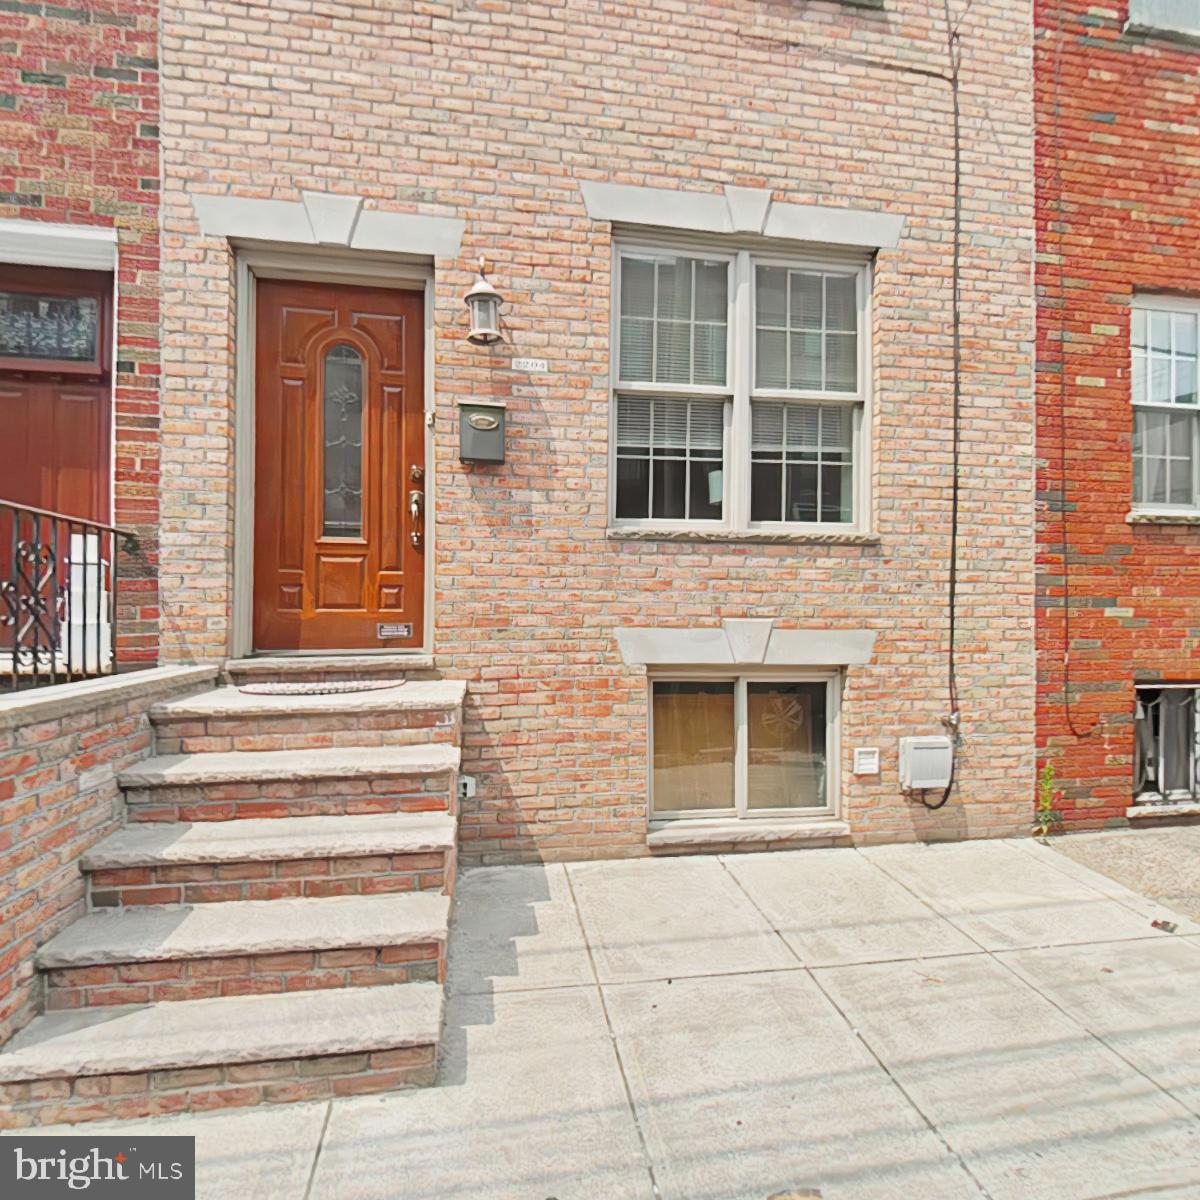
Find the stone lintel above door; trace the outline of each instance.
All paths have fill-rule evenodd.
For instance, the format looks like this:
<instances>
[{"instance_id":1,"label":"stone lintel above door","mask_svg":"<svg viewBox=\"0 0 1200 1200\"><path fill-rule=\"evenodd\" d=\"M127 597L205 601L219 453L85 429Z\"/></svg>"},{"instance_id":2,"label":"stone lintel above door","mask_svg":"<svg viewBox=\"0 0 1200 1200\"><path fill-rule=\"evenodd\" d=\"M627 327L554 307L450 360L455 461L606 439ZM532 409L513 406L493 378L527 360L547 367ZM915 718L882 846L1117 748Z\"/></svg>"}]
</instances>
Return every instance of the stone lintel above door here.
<instances>
[{"instance_id":1,"label":"stone lintel above door","mask_svg":"<svg viewBox=\"0 0 1200 1200\"><path fill-rule=\"evenodd\" d=\"M202 236L223 237L236 240L340 247L355 250L453 258L458 255L465 224L460 218L383 211L368 207L362 196L303 191L298 201L251 198L227 195L193 194L192 203Z\"/></svg>"}]
</instances>

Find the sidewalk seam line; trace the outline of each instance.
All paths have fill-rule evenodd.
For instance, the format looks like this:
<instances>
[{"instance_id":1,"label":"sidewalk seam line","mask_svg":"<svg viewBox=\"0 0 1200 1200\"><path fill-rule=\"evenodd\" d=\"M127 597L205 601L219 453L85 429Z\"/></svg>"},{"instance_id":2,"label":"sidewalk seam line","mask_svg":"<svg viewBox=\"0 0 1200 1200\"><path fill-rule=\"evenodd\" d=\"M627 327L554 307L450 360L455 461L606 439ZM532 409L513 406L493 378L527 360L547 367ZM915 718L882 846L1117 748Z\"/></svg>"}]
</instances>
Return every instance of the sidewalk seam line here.
<instances>
[{"instance_id":1,"label":"sidewalk seam line","mask_svg":"<svg viewBox=\"0 0 1200 1200\"><path fill-rule=\"evenodd\" d=\"M596 966L590 939L575 892L569 864L564 864L563 873L583 938L597 993L632 1120L643 1152L653 1197L657 1200L661 1200L661 1192L659 1188L653 1161L637 1109L617 1036L613 1026L606 999Z\"/></svg>"}]
</instances>

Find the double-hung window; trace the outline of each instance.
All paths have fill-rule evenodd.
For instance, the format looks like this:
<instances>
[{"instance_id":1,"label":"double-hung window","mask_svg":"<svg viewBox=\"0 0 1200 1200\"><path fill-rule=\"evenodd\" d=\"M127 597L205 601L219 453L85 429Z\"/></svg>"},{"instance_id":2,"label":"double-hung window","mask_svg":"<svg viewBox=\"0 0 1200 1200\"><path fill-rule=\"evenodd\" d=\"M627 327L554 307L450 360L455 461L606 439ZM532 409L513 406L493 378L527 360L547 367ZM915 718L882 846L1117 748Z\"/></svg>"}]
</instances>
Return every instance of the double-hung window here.
<instances>
[{"instance_id":1,"label":"double-hung window","mask_svg":"<svg viewBox=\"0 0 1200 1200\"><path fill-rule=\"evenodd\" d=\"M818 263L754 255L746 251L707 253L620 245L617 252L617 310L614 322L612 516L616 526L717 532L864 531L866 524L864 448L868 387L867 304L868 270L865 263Z\"/></svg>"},{"instance_id":2,"label":"double-hung window","mask_svg":"<svg viewBox=\"0 0 1200 1200\"><path fill-rule=\"evenodd\" d=\"M1173 298L1138 297L1131 312L1131 397L1134 411L1133 466L1135 507L1151 511L1187 511L1200 509L1200 408L1197 375L1200 352L1200 305Z\"/></svg>"}]
</instances>

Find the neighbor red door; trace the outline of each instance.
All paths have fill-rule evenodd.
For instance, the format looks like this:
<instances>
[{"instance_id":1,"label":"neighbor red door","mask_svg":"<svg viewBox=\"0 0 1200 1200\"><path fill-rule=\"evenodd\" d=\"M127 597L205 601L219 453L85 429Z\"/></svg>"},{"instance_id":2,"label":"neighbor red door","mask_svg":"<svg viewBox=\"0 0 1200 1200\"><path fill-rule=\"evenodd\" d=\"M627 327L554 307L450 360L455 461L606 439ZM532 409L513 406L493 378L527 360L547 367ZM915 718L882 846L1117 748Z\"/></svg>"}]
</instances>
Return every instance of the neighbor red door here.
<instances>
[{"instance_id":1,"label":"neighbor red door","mask_svg":"<svg viewBox=\"0 0 1200 1200\"><path fill-rule=\"evenodd\" d=\"M0 265L0 443L4 459L0 482L0 499L105 524L110 522L111 432L111 276L103 273Z\"/></svg>"},{"instance_id":2,"label":"neighbor red door","mask_svg":"<svg viewBox=\"0 0 1200 1200\"><path fill-rule=\"evenodd\" d=\"M255 545L254 639L257 650L415 648L423 641L425 536L424 389L424 306L421 292L262 279L257 290L255 425Z\"/></svg>"}]
</instances>

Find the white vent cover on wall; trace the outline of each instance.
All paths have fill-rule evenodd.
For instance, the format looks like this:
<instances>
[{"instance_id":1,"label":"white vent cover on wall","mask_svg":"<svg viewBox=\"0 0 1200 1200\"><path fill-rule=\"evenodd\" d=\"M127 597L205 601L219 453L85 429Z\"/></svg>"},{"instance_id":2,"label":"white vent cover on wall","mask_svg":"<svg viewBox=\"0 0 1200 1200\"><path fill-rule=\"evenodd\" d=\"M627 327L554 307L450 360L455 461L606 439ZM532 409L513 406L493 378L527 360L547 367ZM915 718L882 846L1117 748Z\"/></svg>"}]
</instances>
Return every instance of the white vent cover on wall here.
<instances>
[{"instance_id":1,"label":"white vent cover on wall","mask_svg":"<svg viewBox=\"0 0 1200 1200\"><path fill-rule=\"evenodd\" d=\"M939 735L924 737L905 737L900 739L900 778L902 789L910 791L946 788L950 783L953 764L953 745L950 736Z\"/></svg>"}]
</instances>

